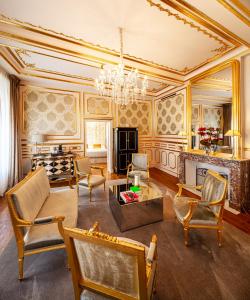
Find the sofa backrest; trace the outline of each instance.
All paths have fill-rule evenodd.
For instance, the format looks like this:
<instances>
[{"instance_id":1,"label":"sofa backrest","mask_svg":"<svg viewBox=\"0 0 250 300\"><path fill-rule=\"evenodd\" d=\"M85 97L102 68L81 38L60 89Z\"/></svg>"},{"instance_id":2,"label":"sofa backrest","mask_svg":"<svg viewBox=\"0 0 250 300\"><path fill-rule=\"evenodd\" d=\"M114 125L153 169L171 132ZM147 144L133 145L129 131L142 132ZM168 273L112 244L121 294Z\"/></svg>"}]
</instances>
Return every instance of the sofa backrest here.
<instances>
[{"instance_id":1,"label":"sofa backrest","mask_svg":"<svg viewBox=\"0 0 250 300\"><path fill-rule=\"evenodd\" d=\"M13 189L12 196L13 203L20 218L28 221L32 221L35 219L43 204L49 195L50 193L50 189L49 180L45 168L40 167L35 171L33 172L16 185Z\"/></svg>"}]
</instances>

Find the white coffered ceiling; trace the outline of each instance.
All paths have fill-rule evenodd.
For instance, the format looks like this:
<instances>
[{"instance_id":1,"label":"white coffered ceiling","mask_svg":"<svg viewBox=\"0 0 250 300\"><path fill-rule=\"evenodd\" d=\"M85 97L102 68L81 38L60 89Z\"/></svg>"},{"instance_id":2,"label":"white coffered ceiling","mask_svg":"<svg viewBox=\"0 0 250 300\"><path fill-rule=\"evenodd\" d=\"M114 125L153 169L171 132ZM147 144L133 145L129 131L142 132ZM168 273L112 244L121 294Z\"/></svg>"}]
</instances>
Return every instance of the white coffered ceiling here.
<instances>
[{"instance_id":1,"label":"white coffered ceiling","mask_svg":"<svg viewBox=\"0 0 250 300\"><path fill-rule=\"evenodd\" d=\"M29 82L39 82L55 84L61 87L70 85L91 92L95 92L94 81L101 66L106 63L116 64L119 60L119 42L118 27L124 28L124 45L125 61L127 69L138 68L140 74L146 74L150 77L149 95L153 95L160 90L179 85L185 80L185 76L225 55L237 53L247 49L250 43L250 36L248 8L249 1L243 0L208 0L135 0L73 0L69 1L55 0L51 1L15 0L0 0L0 35L1 57L10 62L22 80Z\"/></svg>"}]
</instances>

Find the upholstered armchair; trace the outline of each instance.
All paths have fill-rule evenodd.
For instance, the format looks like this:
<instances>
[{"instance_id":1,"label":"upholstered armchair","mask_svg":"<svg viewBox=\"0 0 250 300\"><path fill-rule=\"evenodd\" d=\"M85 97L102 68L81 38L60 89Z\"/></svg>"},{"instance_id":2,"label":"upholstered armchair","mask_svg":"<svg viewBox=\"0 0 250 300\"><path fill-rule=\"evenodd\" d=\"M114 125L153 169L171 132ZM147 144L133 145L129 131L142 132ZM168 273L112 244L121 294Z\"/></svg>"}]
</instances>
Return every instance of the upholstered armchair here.
<instances>
[{"instance_id":1,"label":"upholstered armchair","mask_svg":"<svg viewBox=\"0 0 250 300\"><path fill-rule=\"evenodd\" d=\"M135 174L139 174L140 175L140 179L145 180L149 180L149 170L148 155L144 153L133 153L132 156L132 160L131 164L128 165L127 172L127 181L134 178Z\"/></svg>"},{"instance_id":2,"label":"upholstered armchair","mask_svg":"<svg viewBox=\"0 0 250 300\"><path fill-rule=\"evenodd\" d=\"M205 228L217 230L218 245L221 247L223 222L222 221L224 205L225 200L227 193L227 180L217 173L213 171L209 170L207 173L203 186L191 186L183 184L178 184L179 190L176 196L175 195L173 206L178 220L180 221L184 228L185 245L188 245L188 233L191 228ZM199 190L201 193L201 200L196 199L182 196L182 191L187 188L195 190Z\"/></svg>"},{"instance_id":3,"label":"upholstered armchair","mask_svg":"<svg viewBox=\"0 0 250 300\"><path fill-rule=\"evenodd\" d=\"M78 194L79 194L79 188L81 187L89 190L89 194L90 200L91 202L92 194L92 189L99 186L103 184L104 186L104 191L105 189L105 185L106 179L103 173L103 167L95 166L91 166L90 159L87 157L83 157L78 159L74 160L74 169L75 175ZM101 174L100 175L96 175L92 174L91 169L96 169L100 170Z\"/></svg>"},{"instance_id":4,"label":"upholstered armchair","mask_svg":"<svg viewBox=\"0 0 250 300\"><path fill-rule=\"evenodd\" d=\"M157 259L157 238L154 234L149 248L141 243L127 238L115 237L102 233L98 231L98 224L96 223L92 229L87 230L64 228L64 236L73 282L75 297L76 300L93 299L127 299L131 300L136 299L151 299L155 286Z\"/></svg>"}]
</instances>

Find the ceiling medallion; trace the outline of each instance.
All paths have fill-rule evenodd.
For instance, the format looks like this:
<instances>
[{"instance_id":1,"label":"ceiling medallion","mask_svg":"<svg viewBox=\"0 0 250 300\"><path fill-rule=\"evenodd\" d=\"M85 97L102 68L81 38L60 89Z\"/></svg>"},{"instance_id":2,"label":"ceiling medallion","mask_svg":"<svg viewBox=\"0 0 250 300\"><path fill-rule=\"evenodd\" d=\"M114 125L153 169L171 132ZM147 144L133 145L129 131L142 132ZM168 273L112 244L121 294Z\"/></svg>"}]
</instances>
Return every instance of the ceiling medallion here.
<instances>
[{"instance_id":1,"label":"ceiling medallion","mask_svg":"<svg viewBox=\"0 0 250 300\"><path fill-rule=\"evenodd\" d=\"M104 65L98 77L95 81L96 88L101 96L107 96L111 97L112 101L117 104L124 106L135 101L139 97L145 97L148 86L148 80L146 74L143 79L139 79L137 68L126 73L123 58L123 29L119 27L120 39L120 63L114 67L110 65Z\"/></svg>"}]
</instances>

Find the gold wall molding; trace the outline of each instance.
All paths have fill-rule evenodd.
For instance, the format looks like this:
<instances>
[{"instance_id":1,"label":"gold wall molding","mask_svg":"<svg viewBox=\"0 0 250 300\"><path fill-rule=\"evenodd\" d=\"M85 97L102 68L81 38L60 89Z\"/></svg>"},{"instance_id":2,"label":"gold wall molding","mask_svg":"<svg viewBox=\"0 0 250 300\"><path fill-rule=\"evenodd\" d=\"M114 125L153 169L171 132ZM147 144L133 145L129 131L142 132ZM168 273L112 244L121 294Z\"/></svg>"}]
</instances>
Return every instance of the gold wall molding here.
<instances>
[{"instance_id":1,"label":"gold wall molding","mask_svg":"<svg viewBox=\"0 0 250 300\"><path fill-rule=\"evenodd\" d=\"M188 17L192 19L200 24L204 26L208 29L219 35L231 43L236 46L244 45L248 47L250 47L249 43L238 36L216 21L211 18L184 0L174 0L182 6L178 5L171 0L160 0L163 2L171 6Z\"/></svg>"},{"instance_id":2,"label":"gold wall molding","mask_svg":"<svg viewBox=\"0 0 250 300\"><path fill-rule=\"evenodd\" d=\"M233 14L248 26L250 27L250 21L243 15L237 10L228 2L224 0L217 0L217 2L218 2L223 6L229 11Z\"/></svg>"}]
</instances>

